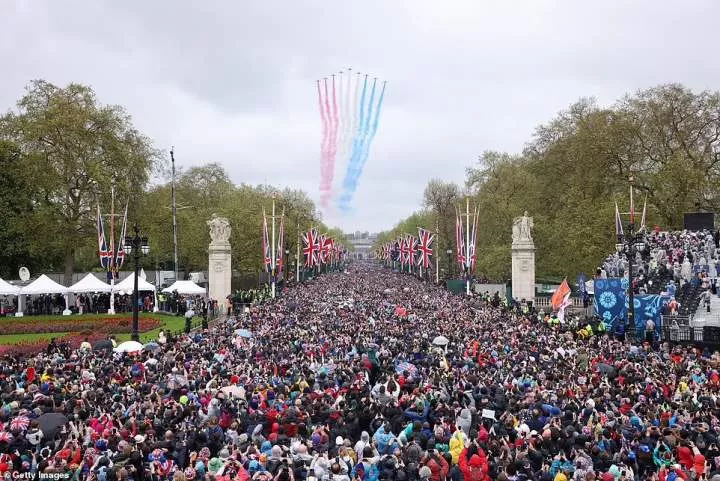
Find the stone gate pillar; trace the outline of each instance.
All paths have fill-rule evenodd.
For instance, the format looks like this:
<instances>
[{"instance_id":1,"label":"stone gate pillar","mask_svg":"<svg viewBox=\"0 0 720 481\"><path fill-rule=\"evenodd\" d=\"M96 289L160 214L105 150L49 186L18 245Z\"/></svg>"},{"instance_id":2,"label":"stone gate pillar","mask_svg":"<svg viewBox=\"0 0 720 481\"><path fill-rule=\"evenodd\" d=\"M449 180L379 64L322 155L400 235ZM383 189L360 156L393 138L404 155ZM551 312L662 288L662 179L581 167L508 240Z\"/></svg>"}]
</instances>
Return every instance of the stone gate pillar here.
<instances>
[{"instance_id":1,"label":"stone gate pillar","mask_svg":"<svg viewBox=\"0 0 720 481\"><path fill-rule=\"evenodd\" d=\"M535 248L531 233L533 226L533 219L525 212L523 216L515 218L513 222L512 233L512 294L515 299L520 300L524 299L529 301L534 300L535 294Z\"/></svg>"},{"instance_id":2,"label":"stone gate pillar","mask_svg":"<svg viewBox=\"0 0 720 481\"><path fill-rule=\"evenodd\" d=\"M231 248L229 240L231 232L230 225L228 219L220 217L214 214L212 219L206 222L210 229L210 234L211 240L209 247L208 279L209 285L208 291L211 298L218 301L219 306L222 312L224 308L223 304L227 296L231 294L231 276L232 272L231 263Z\"/></svg>"}]
</instances>

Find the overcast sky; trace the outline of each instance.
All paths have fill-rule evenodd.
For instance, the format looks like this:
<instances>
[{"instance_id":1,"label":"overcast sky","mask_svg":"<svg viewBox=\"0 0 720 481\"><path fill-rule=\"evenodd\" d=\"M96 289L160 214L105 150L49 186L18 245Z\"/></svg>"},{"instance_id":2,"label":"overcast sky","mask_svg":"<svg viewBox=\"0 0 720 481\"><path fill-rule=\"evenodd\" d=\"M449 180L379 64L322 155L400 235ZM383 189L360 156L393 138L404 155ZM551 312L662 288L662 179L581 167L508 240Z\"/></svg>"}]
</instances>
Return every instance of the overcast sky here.
<instances>
[{"instance_id":1,"label":"overcast sky","mask_svg":"<svg viewBox=\"0 0 720 481\"><path fill-rule=\"evenodd\" d=\"M520 151L536 127L582 96L593 96L608 105L627 92L669 82L681 82L695 89L717 89L720 70L718 56L720 4L717 0L655 1L607 0L602 2L521 0L489 1L388 0L340 1L78 1L0 0L0 111L13 107L29 80L39 77L60 85L73 81L92 85L102 102L125 105L136 126L165 150L174 144L177 162L184 167L215 161L224 165L235 183L264 183L301 188L319 200L321 126L314 80L348 67L387 79L388 86L380 124L349 215L326 211L324 220L346 230L385 230L419 207L425 183L433 177L462 182L465 170L483 150ZM345 161L338 159L334 177L344 176Z\"/></svg>"}]
</instances>

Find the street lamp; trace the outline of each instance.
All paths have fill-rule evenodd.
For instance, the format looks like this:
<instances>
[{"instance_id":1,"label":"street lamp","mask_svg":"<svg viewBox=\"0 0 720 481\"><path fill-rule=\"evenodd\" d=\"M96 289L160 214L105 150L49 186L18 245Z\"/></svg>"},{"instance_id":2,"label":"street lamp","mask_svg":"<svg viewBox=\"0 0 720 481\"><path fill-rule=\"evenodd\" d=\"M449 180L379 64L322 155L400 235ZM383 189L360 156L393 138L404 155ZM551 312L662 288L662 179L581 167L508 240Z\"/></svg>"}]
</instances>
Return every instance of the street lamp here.
<instances>
[{"instance_id":1,"label":"street lamp","mask_svg":"<svg viewBox=\"0 0 720 481\"><path fill-rule=\"evenodd\" d=\"M446 251L448 262L448 267L447 271L449 276L452 276L453 268L451 254L452 256L452 249L447 249Z\"/></svg>"},{"instance_id":2,"label":"street lamp","mask_svg":"<svg viewBox=\"0 0 720 481\"><path fill-rule=\"evenodd\" d=\"M635 213L631 212L627 232L617 233L617 241L615 246L618 254L625 254L628 261L628 277L629 283L628 304L629 308L628 312L627 325L632 329L635 325L634 289L633 288L633 263L638 252L641 253L645 250L645 238L643 233L639 232L635 232L635 223L634 219ZM634 205L632 201L632 192L634 180L631 176L629 180L631 191L631 211L634 211Z\"/></svg>"},{"instance_id":3,"label":"street lamp","mask_svg":"<svg viewBox=\"0 0 720 481\"><path fill-rule=\"evenodd\" d=\"M284 252L285 253L284 272L284 284L285 288L287 286L288 278L289 258L290 250L286 248Z\"/></svg>"},{"instance_id":4,"label":"street lamp","mask_svg":"<svg viewBox=\"0 0 720 481\"><path fill-rule=\"evenodd\" d=\"M126 236L124 240L124 247L126 252L133 255L134 263L134 279L133 302L133 308L132 313L133 315L131 340L139 342L139 324L138 301L139 297L138 286L138 282L140 266L140 259L141 255L144 257L148 255L149 249L148 238L139 236L140 232L136 223L134 227L135 236Z\"/></svg>"}]
</instances>

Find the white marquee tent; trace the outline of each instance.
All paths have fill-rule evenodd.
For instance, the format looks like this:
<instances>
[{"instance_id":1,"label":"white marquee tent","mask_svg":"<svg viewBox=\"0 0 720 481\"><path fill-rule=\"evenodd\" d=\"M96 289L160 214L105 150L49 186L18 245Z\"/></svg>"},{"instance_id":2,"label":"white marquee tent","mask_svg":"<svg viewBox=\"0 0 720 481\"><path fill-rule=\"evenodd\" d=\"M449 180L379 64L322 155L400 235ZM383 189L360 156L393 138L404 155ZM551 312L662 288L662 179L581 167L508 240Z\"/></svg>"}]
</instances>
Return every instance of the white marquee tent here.
<instances>
[{"instance_id":1,"label":"white marquee tent","mask_svg":"<svg viewBox=\"0 0 720 481\"><path fill-rule=\"evenodd\" d=\"M68 292L75 293L107 292L111 292L111 286L97 278L93 273L89 273L75 284L68 288Z\"/></svg>"},{"instance_id":2,"label":"white marquee tent","mask_svg":"<svg viewBox=\"0 0 720 481\"><path fill-rule=\"evenodd\" d=\"M69 308L68 289L60 284L54 281L47 276L43 274L31 283L19 289L19 294L20 298L19 303L19 309L15 316L22 316L23 314L25 296L31 295L50 294L64 294L65 302L65 310L63 311L63 315L68 315L72 313Z\"/></svg>"},{"instance_id":3,"label":"white marquee tent","mask_svg":"<svg viewBox=\"0 0 720 481\"><path fill-rule=\"evenodd\" d=\"M198 285L191 281L187 280L180 280L182 281L177 281L170 286L162 290L162 292L167 293L171 293L176 291L180 294L185 295L206 295L206 289Z\"/></svg>"},{"instance_id":4,"label":"white marquee tent","mask_svg":"<svg viewBox=\"0 0 720 481\"><path fill-rule=\"evenodd\" d=\"M134 284L135 274L133 273L119 283L116 283L114 287L114 291L118 292L122 291L126 293L132 293L134 290ZM138 279L138 290L142 292L143 291L151 291L155 292L156 290L155 286L139 276Z\"/></svg>"},{"instance_id":5,"label":"white marquee tent","mask_svg":"<svg viewBox=\"0 0 720 481\"><path fill-rule=\"evenodd\" d=\"M34 281L20 289L20 295L57 294L66 294L69 289L54 281L47 276L43 274Z\"/></svg>"},{"instance_id":6,"label":"white marquee tent","mask_svg":"<svg viewBox=\"0 0 720 481\"><path fill-rule=\"evenodd\" d=\"M20 288L11 284L7 282L0 278L0 295L6 296L9 295L18 295Z\"/></svg>"}]
</instances>

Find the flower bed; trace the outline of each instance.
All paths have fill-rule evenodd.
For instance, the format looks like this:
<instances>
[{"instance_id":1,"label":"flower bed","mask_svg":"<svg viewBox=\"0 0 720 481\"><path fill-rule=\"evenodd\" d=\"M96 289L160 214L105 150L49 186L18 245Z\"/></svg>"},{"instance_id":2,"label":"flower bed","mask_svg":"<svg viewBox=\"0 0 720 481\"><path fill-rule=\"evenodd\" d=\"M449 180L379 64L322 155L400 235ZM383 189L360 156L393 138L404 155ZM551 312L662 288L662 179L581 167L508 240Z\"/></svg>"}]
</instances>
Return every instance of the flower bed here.
<instances>
[{"instance_id":1,"label":"flower bed","mask_svg":"<svg viewBox=\"0 0 720 481\"><path fill-rule=\"evenodd\" d=\"M69 320L55 318L29 321L25 321L21 318L14 322L2 326L2 334L36 334L62 332L71 332L76 333L89 332L103 334L130 333L132 329L132 317L116 318L96 318ZM163 323L159 319L151 317L145 317L139 320L139 332L146 332L160 327Z\"/></svg>"},{"instance_id":2,"label":"flower bed","mask_svg":"<svg viewBox=\"0 0 720 481\"><path fill-rule=\"evenodd\" d=\"M0 356L12 355L15 356L31 356L43 351L47 348L49 342L43 339L18 343L10 345L4 345L0 346ZM79 348L82 342L86 339L92 344L100 340L108 338L107 336L97 333L87 335L80 333L70 333L56 338L56 343L67 342L71 349L75 349Z\"/></svg>"}]
</instances>

